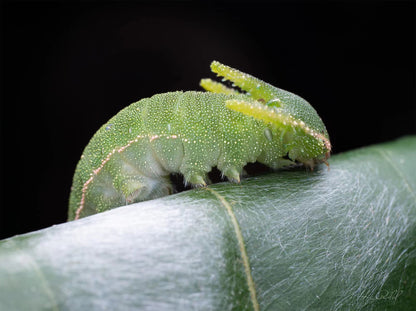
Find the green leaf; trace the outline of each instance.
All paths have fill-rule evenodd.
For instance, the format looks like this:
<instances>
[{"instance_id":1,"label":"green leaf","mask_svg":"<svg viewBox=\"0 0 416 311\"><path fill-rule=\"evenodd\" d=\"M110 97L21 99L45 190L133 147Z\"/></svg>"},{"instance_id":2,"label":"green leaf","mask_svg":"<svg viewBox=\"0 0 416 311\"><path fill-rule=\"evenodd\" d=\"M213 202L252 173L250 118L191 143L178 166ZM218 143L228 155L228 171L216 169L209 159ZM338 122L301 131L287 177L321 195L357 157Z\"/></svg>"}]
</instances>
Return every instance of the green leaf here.
<instances>
[{"instance_id":1,"label":"green leaf","mask_svg":"<svg viewBox=\"0 0 416 311\"><path fill-rule=\"evenodd\" d=\"M24 235L0 241L0 310L415 310L416 303L416 136L333 156L329 172L324 166L312 172L303 169L282 171L243 180L241 184L223 183L125 207Z\"/></svg>"}]
</instances>

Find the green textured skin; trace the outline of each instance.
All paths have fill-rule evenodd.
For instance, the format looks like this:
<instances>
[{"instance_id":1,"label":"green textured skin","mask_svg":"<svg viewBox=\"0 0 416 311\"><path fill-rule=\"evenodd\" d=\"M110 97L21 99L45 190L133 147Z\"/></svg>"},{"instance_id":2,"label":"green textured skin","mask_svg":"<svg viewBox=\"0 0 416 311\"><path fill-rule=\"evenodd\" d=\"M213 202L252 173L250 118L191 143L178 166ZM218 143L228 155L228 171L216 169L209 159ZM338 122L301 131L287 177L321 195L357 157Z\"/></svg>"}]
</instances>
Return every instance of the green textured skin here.
<instances>
[{"instance_id":1,"label":"green textured skin","mask_svg":"<svg viewBox=\"0 0 416 311\"><path fill-rule=\"evenodd\" d=\"M228 94L190 91L159 94L136 102L122 110L99 129L85 149L75 171L69 206L68 219L73 220L120 206L163 196L172 193L172 186L169 180L169 173L181 173L187 183L198 186L206 185L206 175L215 165L229 180L238 181L244 166L249 162L257 161L274 168L294 164L296 160L312 166L316 162L324 161L326 150L323 146L322 142L302 131L292 124L276 126L227 108L225 103L229 100L236 100L256 104L275 97L280 98L279 111L307 124L314 131L328 135L324 125L314 109L305 100L294 94L264 84L264 95L259 102L260 94ZM249 82L256 78L248 76Z\"/></svg>"}]
</instances>

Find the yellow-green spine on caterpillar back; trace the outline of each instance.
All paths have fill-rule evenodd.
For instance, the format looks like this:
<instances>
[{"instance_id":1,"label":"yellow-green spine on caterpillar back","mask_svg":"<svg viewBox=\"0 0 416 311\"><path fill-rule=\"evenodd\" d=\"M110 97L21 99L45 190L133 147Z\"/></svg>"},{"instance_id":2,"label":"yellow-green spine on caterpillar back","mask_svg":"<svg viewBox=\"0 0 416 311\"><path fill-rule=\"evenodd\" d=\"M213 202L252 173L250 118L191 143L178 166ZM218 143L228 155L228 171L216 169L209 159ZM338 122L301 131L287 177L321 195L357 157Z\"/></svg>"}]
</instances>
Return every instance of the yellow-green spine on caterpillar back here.
<instances>
[{"instance_id":1,"label":"yellow-green spine on caterpillar back","mask_svg":"<svg viewBox=\"0 0 416 311\"><path fill-rule=\"evenodd\" d=\"M329 154L331 148L325 127L315 110L303 99L289 92L281 90L251 76L214 61L211 66L214 72L232 81L247 93L240 93L221 84L208 79L201 80L201 85L210 92L176 92L160 94L139 101L125 108L100 128L87 145L76 168L70 198L68 219L72 220L123 205L167 195L173 191L168 177L170 173L181 173L187 183L199 186L206 186L206 175L214 165L230 180L239 182L243 167L249 162L258 161L274 168L292 164L298 161L312 167L315 163L325 161Z\"/></svg>"}]
</instances>

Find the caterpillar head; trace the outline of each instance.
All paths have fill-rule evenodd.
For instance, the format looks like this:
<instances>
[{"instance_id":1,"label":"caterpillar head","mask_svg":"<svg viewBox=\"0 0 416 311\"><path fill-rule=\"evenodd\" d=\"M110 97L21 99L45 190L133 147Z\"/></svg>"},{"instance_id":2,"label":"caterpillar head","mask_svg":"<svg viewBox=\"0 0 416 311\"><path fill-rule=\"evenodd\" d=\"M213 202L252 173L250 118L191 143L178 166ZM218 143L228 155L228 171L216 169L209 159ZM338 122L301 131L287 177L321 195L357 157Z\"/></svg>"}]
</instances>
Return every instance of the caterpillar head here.
<instances>
[{"instance_id":1,"label":"caterpillar head","mask_svg":"<svg viewBox=\"0 0 416 311\"><path fill-rule=\"evenodd\" d=\"M325 128L321 129L312 127L307 125L304 122L294 121L302 126L305 124L303 128L297 128L295 127L287 132L291 134L286 134L284 138L288 140L287 147L288 151L287 155L292 161L301 162L306 166L312 168L317 164L323 162L328 165L327 160L329 158L331 150L331 144L329 140L327 132Z\"/></svg>"},{"instance_id":2,"label":"caterpillar head","mask_svg":"<svg viewBox=\"0 0 416 311\"><path fill-rule=\"evenodd\" d=\"M321 119L313 108L305 101L305 108L293 112L280 106L251 101L239 100L228 100L225 105L230 109L253 117L259 120L272 129L271 139L282 140L284 150L276 150L276 152L283 153L290 161L303 163L306 166L312 168L317 164L322 162L327 163L326 160L330 157L331 147L327 131Z\"/></svg>"},{"instance_id":3,"label":"caterpillar head","mask_svg":"<svg viewBox=\"0 0 416 311\"><path fill-rule=\"evenodd\" d=\"M326 160L330 157L331 145L326 127L314 108L306 101L300 97L294 94L289 94L292 96L287 96L284 101L280 100L278 101L274 100L269 102L265 111L269 111L269 115L267 119L274 119L268 121L284 131L284 142L287 147L288 157L293 161L301 162L312 169L316 164L323 162L327 164Z\"/></svg>"},{"instance_id":4,"label":"caterpillar head","mask_svg":"<svg viewBox=\"0 0 416 311\"><path fill-rule=\"evenodd\" d=\"M311 168L318 163L323 162L328 165L326 161L330 157L331 145L326 128L316 111L306 100L292 93L273 86L259 79L235 69L222 64L214 60L211 65L212 71L226 80L231 81L242 90L246 92L244 100L232 99L227 101L226 105L229 109L237 111L255 118L262 121L268 126L275 129L277 133L281 133L276 139L283 139L283 143L285 151L289 160L300 162ZM222 84L208 79L203 79L200 85L208 91L233 95L240 93L235 89L229 88Z\"/></svg>"}]
</instances>

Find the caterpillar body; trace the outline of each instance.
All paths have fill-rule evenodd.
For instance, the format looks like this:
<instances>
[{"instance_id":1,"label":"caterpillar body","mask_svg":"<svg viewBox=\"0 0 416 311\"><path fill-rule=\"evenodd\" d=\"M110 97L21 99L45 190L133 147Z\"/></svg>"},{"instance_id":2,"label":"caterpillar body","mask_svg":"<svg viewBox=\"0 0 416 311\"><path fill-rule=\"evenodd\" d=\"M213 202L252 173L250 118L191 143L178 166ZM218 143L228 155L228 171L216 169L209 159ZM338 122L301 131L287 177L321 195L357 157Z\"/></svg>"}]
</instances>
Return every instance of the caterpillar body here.
<instances>
[{"instance_id":1,"label":"caterpillar body","mask_svg":"<svg viewBox=\"0 0 416 311\"><path fill-rule=\"evenodd\" d=\"M215 166L231 181L238 182L244 166L249 162L260 162L272 168L278 168L299 162L312 168L317 163L326 162L331 150L331 146L326 128L317 113L311 105L299 96L275 87L249 75L215 61L211 65L212 71L232 82L247 93L241 92L209 79L201 79L201 85L208 92L180 91L155 95L132 104L122 110L99 129L86 147L75 171L70 197L68 219L73 220L110 209L115 207L168 195L173 191L169 176L172 172L183 174L185 182L197 186L205 186L207 181L206 174Z\"/></svg>"}]
</instances>

